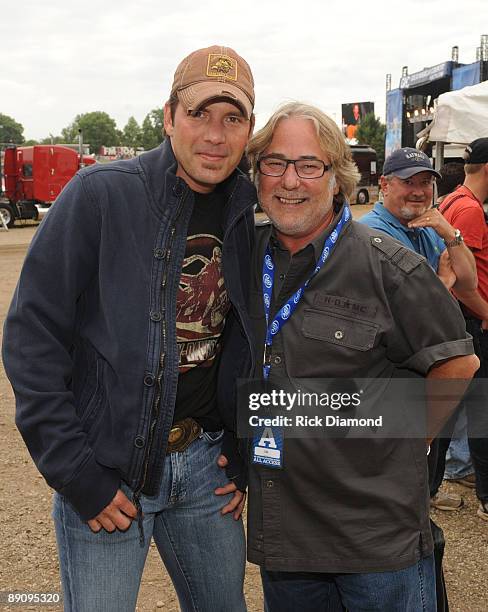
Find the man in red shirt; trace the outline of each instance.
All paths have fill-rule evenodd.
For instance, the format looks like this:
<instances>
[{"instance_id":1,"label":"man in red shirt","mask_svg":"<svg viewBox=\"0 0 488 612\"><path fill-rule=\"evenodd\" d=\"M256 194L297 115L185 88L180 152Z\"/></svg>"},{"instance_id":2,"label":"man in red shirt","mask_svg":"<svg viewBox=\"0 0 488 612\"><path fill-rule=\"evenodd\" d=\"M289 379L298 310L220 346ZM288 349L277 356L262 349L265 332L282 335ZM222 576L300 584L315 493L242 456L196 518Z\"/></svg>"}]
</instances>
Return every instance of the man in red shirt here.
<instances>
[{"instance_id":1,"label":"man in red shirt","mask_svg":"<svg viewBox=\"0 0 488 612\"><path fill-rule=\"evenodd\" d=\"M488 522L488 393L485 388L488 376L488 226L483 204L488 197L488 137L476 139L468 146L465 153L465 169L466 177L463 185L445 198L440 209L452 226L457 229L467 245L472 251L475 258L478 277L478 286L477 290L455 293L462 304L467 330L473 337L474 347L481 364L465 400L468 417L469 446L476 474L476 492L481 504L477 514Z\"/></svg>"}]
</instances>

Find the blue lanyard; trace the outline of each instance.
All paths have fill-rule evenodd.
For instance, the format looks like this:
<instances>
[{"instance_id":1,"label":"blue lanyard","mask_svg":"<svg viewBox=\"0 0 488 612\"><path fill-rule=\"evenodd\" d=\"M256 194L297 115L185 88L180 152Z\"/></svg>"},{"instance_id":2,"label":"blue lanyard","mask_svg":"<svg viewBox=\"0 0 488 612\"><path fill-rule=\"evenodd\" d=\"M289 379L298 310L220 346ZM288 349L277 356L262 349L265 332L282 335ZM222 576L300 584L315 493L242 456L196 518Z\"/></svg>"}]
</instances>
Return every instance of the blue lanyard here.
<instances>
[{"instance_id":1,"label":"blue lanyard","mask_svg":"<svg viewBox=\"0 0 488 612\"><path fill-rule=\"evenodd\" d=\"M274 276L275 268L269 245L267 247L263 262L262 275L263 298L267 330L264 350L263 367L263 375L266 380L269 376L271 365L267 363L267 356L272 345L273 337L280 331L283 326L292 316L306 288L320 270L332 251L346 222L352 217L349 208L346 203L340 219L335 228L325 241L323 249L314 269L309 277L306 281L289 299L282 307L271 322L269 321L274 281Z\"/></svg>"}]
</instances>

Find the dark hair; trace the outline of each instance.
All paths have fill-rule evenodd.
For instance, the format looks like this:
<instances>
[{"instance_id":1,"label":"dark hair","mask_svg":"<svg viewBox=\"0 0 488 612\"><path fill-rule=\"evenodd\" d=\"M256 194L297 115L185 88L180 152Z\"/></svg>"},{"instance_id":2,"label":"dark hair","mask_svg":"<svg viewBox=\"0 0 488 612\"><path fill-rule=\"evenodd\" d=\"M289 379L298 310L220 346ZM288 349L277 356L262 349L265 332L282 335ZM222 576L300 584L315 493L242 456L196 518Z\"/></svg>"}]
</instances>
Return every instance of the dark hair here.
<instances>
[{"instance_id":1,"label":"dark hair","mask_svg":"<svg viewBox=\"0 0 488 612\"><path fill-rule=\"evenodd\" d=\"M172 93L168 101L169 105L170 105L171 115L172 122L174 122L175 115L177 106L179 101L178 97L176 93Z\"/></svg>"},{"instance_id":2,"label":"dark hair","mask_svg":"<svg viewBox=\"0 0 488 612\"><path fill-rule=\"evenodd\" d=\"M172 93L169 98L167 102L170 106L170 111L172 123L174 123L175 115L177 106L179 102L179 101L178 97L176 93ZM166 132L163 125L162 132L163 138L166 138L167 136Z\"/></svg>"},{"instance_id":3,"label":"dark hair","mask_svg":"<svg viewBox=\"0 0 488 612\"><path fill-rule=\"evenodd\" d=\"M455 190L459 185L463 184L465 177L464 164L459 162L449 162L444 164L440 170L442 178L437 181L438 196L444 196Z\"/></svg>"}]
</instances>

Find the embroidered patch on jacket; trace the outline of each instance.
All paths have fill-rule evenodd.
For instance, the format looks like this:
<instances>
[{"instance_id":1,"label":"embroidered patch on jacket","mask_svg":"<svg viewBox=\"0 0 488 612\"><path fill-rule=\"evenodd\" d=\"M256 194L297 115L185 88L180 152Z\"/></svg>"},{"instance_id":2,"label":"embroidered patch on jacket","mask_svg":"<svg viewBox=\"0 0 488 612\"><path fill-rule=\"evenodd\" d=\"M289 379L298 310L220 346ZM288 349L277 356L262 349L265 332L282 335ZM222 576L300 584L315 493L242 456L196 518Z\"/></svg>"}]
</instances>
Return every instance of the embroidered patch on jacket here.
<instances>
[{"instance_id":1,"label":"embroidered patch on jacket","mask_svg":"<svg viewBox=\"0 0 488 612\"><path fill-rule=\"evenodd\" d=\"M220 54L209 54L208 59L207 76L212 77L221 78L223 77L227 79L237 81L237 61L234 59L228 56Z\"/></svg>"},{"instance_id":2,"label":"embroidered patch on jacket","mask_svg":"<svg viewBox=\"0 0 488 612\"><path fill-rule=\"evenodd\" d=\"M316 293L314 297L313 304L314 306L323 307L329 307L333 309L338 309L349 312L352 314L362 315L371 317L375 316L377 310L376 306L369 305L352 300L346 297L328 295L321 293Z\"/></svg>"}]
</instances>

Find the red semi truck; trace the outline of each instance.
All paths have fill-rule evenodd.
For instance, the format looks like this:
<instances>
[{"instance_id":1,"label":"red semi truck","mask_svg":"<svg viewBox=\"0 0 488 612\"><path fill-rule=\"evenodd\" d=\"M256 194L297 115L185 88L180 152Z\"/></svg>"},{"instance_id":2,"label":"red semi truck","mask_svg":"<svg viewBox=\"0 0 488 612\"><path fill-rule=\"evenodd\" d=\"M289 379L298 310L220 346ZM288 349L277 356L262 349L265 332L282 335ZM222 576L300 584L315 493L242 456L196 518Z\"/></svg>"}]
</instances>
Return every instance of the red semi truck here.
<instances>
[{"instance_id":1,"label":"red semi truck","mask_svg":"<svg viewBox=\"0 0 488 612\"><path fill-rule=\"evenodd\" d=\"M36 145L25 147L18 147L14 146L6 148L4 152L3 175L5 187L0 200L0 214L7 227L12 227L17 219L38 219L38 207L49 207L64 187L81 166L79 153L74 149L61 145ZM83 155L83 166L95 163L95 159Z\"/></svg>"}]
</instances>

